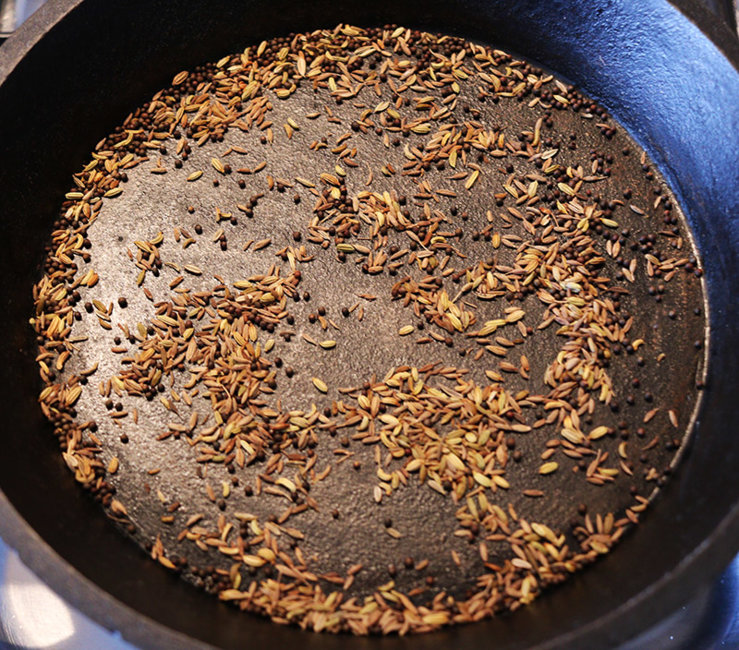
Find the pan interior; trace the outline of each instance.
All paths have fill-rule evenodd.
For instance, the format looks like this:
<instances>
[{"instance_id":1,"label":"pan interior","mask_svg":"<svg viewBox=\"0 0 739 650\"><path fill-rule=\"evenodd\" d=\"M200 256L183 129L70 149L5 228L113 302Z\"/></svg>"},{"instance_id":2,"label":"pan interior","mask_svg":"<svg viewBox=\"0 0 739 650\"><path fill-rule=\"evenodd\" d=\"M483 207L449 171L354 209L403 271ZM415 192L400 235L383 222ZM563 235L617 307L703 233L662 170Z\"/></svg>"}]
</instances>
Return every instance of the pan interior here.
<instances>
[{"instance_id":1,"label":"pan interior","mask_svg":"<svg viewBox=\"0 0 739 650\"><path fill-rule=\"evenodd\" d=\"M605 14L569 7L558 14L574 25L593 27L590 37L576 30L546 29L551 23L535 5L514 9L501 2L493 17L485 7L458 7L429 5L429 28L446 27L481 40L500 42L548 63L606 100L642 142L646 142L688 206L701 249L713 249L712 267L723 271L709 282L712 304L722 305L733 263L719 243L734 241L727 221L722 218L732 204L725 182L717 182L716 161L730 161L736 154L725 137L713 139L710 153L706 148L705 134L722 132L719 115L728 115L736 76L730 65L713 51L697 30L661 3L651 3L632 15L609 16L611 30L600 29L598 22ZM95 134L106 132L138 100L165 81L171 70L190 66L243 44L244 34L251 33L255 42L264 34L299 28L316 20L295 7L272 14L269 30L258 20L243 24L242 6L220 4L199 15L199 9L187 8L194 21L183 21L181 7L155 4L125 8L132 13L117 17L114 38L101 42L102 9L85 5L45 38L3 85L3 141L14 164L4 171L2 200L5 214L25 213L29 205L38 206L37 214L51 214L71 170L78 167ZM8 438L2 476L3 488L17 509L56 550L110 593L164 623L225 644L236 643L241 634L228 614L163 579L93 516L95 510L69 486L66 471L53 461L47 435L39 435L32 397L36 381L29 358L33 354L26 327L15 327L29 312L28 291L6 286L10 346L4 350L3 378L29 400L8 399L5 410L19 435ZM674 565L714 528L732 502L736 484L716 472L712 459L719 453L729 462L737 452L719 433L718 423L731 400L721 400L725 386L718 383L709 394L711 406L699 425L701 448L694 450L663 502L644 525L638 549L628 540L620 551L636 570L625 576L606 561L546 602L510 621L477 628L486 636L492 629L503 644L527 643L593 620L594 615L616 609L623 599L607 587L617 573L623 589L633 595ZM7 233L11 244L2 259L8 278L28 269L27 283L36 278L27 249L40 250L49 228L47 221L11 220ZM74 600L87 591L34 544L26 553L58 588L63 584ZM737 326L729 304L712 313L717 324L712 349L720 351ZM30 130L19 140L7 128L28 122L30 104L34 105L33 120L57 127L43 133ZM670 28L641 39L633 35L648 13ZM33 85L20 82L27 75L39 75L49 101L40 105L32 96ZM126 612L114 606L97 614L110 625L126 623ZM701 79L722 79L721 83L692 84L693 60L708 62ZM736 356L728 353L715 355L711 367L731 373ZM348 18L363 25L378 21L359 7L347 7ZM64 152L69 164L26 154L50 148ZM638 42L631 59L604 41ZM720 551L701 564L701 571L715 571L722 560ZM682 61L685 47L693 54L685 64L664 75L668 61ZM651 613L670 606L676 596L668 589ZM650 81L664 89L662 103L651 102ZM255 638L273 628L252 622L249 629ZM620 637L628 633L629 625L599 630ZM98 594L96 601L89 599L83 604L88 611L109 601ZM50 75L48 60L57 60L65 73ZM392 20L413 24L401 6ZM684 119L702 106L712 107L698 119ZM641 75L629 75L623 65L639 67ZM47 486L42 503L34 486ZM687 571L692 585L700 579L699 573ZM708 203L715 212L711 220L704 219ZM184 35L197 23L198 38ZM148 574L146 590L135 576ZM602 43L601 58L589 56ZM107 58L92 54L105 49L111 52ZM117 64L112 52L126 52ZM96 553L102 539L108 553ZM81 77L73 71L85 68L90 74ZM675 495L690 493L698 497L689 500ZM718 89L708 98L707 87ZM58 112L62 104L72 110ZM284 639L295 638L283 630Z\"/></svg>"},{"instance_id":2,"label":"pan interior","mask_svg":"<svg viewBox=\"0 0 739 650\"><path fill-rule=\"evenodd\" d=\"M535 594L611 550L672 472L697 404L705 323L699 265L676 200L643 152L599 105L545 71L492 49L394 26L379 30L343 27L267 42L181 74L102 142L66 196L36 300L35 329L44 339L39 360L46 383L41 402L55 427L66 463L109 513L153 558L225 600L313 628L356 632L422 630L528 604ZM379 616L397 592L414 600L398 615Z\"/></svg>"}]
</instances>

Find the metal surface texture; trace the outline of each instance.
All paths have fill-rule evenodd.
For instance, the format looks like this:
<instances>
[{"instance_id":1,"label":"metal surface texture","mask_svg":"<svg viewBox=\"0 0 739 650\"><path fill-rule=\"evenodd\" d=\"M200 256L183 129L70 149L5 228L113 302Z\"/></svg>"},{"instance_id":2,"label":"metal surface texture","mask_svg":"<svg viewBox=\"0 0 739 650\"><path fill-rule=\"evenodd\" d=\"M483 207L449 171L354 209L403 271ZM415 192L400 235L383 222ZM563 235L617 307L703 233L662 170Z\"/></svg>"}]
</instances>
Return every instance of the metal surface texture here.
<instances>
[{"instance_id":1,"label":"metal surface texture","mask_svg":"<svg viewBox=\"0 0 739 650\"><path fill-rule=\"evenodd\" d=\"M115 8L104 2L52 3L0 51L0 130L8 161L0 175L0 209L8 216L7 249L1 261L4 277L17 279L5 285L6 331L2 370L7 425L0 468L2 534L40 575L106 626L119 629L136 644L171 647L185 641L155 622L219 645L237 645L247 634L255 644L279 637L281 645L374 647L481 645L495 637L499 646L573 644L606 645L623 640L676 607L691 589L713 577L737 550L737 486L731 471L739 457L739 448L728 426L737 410L732 397L737 369L737 307L729 298L736 287L739 229L734 216L739 210L738 77L735 69L693 24L666 3L654 1L627 7L614 3L427 3L424 15L414 15L412 5L343 6L341 16L318 3L306 8L280 2L261 12L259 3L209 3L207 7L135 2ZM568 77L606 105L657 162L686 211L706 266L712 333L709 388L690 455L637 535L625 541L617 554L516 617L413 639L336 639L306 635L253 620L235 622L231 612L163 575L98 516L97 508L71 484L35 411L36 378L26 323L38 256L52 215L69 176L98 138L175 70L188 67L267 36L324 25L325 18L362 24L395 22L456 33L472 39L506 46ZM56 552L85 575L59 561Z\"/></svg>"},{"instance_id":2,"label":"metal surface texture","mask_svg":"<svg viewBox=\"0 0 739 650\"><path fill-rule=\"evenodd\" d=\"M170 170L166 175L151 174L147 163L129 171L123 196L105 205L89 231L92 267L102 278L92 291L81 288L81 301L98 300L107 305L125 295L128 307L114 311L114 320L135 331L138 323L152 323L153 305L139 287L127 250L161 230L166 240L157 248L166 262L203 268L202 276L187 278L176 290L210 291L220 276L227 285L263 273L276 262L275 251L294 243L291 233L304 233L313 215L313 196L298 185L287 192L270 192L262 175L242 176L243 190L232 175L212 184L216 172L206 172L201 182L185 183L190 172L209 168L211 158L233 146L249 153L226 158L235 166L254 167L263 160L274 178L316 178L317 170L333 170L333 156L309 151L308 144L328 134L346 132L360 113L348 102L330 108L336 122L301 119L300 133L261 146L259 131L230 130L223 141L194 149L181 170L172 169L171 145L161 157ZM649 498L655 487L641 468L667 468L680 453L670 441L687 429L697 400L696 382L702 375L703 350L693 346L703 338L704 318L700 279L683 271L664 284L665 293L654 297L656 280L639 273L634 283L615 281L620 266L609 258L598 272L629 295L618 295L624 313L634 320L629 336L646 341L640 354L613 355L608 368L618 400L618 411L598 403L587 426L605 425L617 431L621 422L631 431L634 473L606 486L593 486L571 470L540 477L539 468L546 442L558 436L556 424L513 437L522 460L505 468L512 488L495 496L497 504L511 504L526 521L542 522L568 534L580 503L586 503L590 513L619 513L634 503L630 488ZM461 599L478 577L478 545L455 536L457 503L414 481L378 506L370 495L377 482L374 446L351 440L353 428L331 437L324 431L315 450L317 469L332 464L332 473L310 489L320 508L289 519L307 538L301 545L313 572L342 572L357 562L363 566L346 597L364 597L389 579L387 565L402 566L406 557L431 561L425 571L399 571L394 580L399 589L425 588L425 578L433 575L434 589ZM417 345L417 336L398 337L399 327L420 321L403 301L390 299L391 286L414 269L406 265L396 276L364 274L358 264L337 262L334 250L307 244L313 261L301 265L300 293L309 293L310 301L290 302L286 308L296 321L275 331L276 347L265 357L278 358L297 373L291 379L278 370L275 392L263 397L287 410L329 407L342 396L335 387L358 386L399 366L422 367L430 362L468 370L467 379L486 386L485 371L496 365L490 353L477 362L465 353L471 339L460 334L446 344ZM203 486L238 479L223 506L223 516L246 511L264 519L282 514L285 500L272 496L244 496L242 485L252 485L264 471L264 462L239 469L209 464L206 479L200 478L188 438L155 440L175 417L156 400L122 397L122 410L138 409L138 423L122 420L128 437L121 443L119 425L110 418L93 380L76 405L79 420L100 423L96 433L107 458L118 457L122 468L111 480L136 525L135 539L143 546L160 538L169 553L187 556L191 563L228 569L232 559L215 552L205 560L191 543L177 541L183 523L195 513L205 513L204 527L222 513L208 498ZM634 192L631 200L649 210L648 220L623 206L612 216L632 233L623 248L664 227L661 211L652 215L653 187L663 183L647 178L636 149L621 129L610 140L601 135L593 120L555 111L551 133L561 149L556 161L573 167L589 165L591 148L613 158L608 179L592 186L607 201L622 198L625 187ZM510 266L515 252L505 246L497 249L471 233L486 226L490 198L508 174L495 159L482 163L485 172L473 191L434 202L435 209L469 214L467 222L449 215L449 229L464 228L466 236L454 244L462 267L495 257L501 267ZM82 313L73 335L89 337L64 373L80 373L98 362L97 379L125 370L111 350L116 332L102 332L96 314ZM530 360L530 379L506 376L507 391L547 394L544 373L564 342L551 327L521 341L510 353L514 360L522 353ZM356 169L345 172L349 197L366 190L367 168L377 171L386 163L400 170L405 160L402 147L387 149L380 137L364 134L348 142L357 149ZM485 125L506 124L508 134L523 129L533 116L514 101L479 104L475 120ZM324 109L327 96L302 88L269 112L276 125ZM390 187L404 197L414 216L422 211L411 197L418 192L415 178L398 176L373 182L371 189ZM157 304L177 298L169 285L179 274L167 267L144 283ZM250 218L239 218L237 224L213 221L214 206L230 214L245 197L266 192ZM478 324L494 318L509 304L502 298L494 301L473 301ZM185 250L168 235L178 226L191 232L199 223L204 235ZM197 399L193 407L177 404L178 418L207 417L209 403ZM528 326L543 321L544 304L522 298ZM175 525L161 525L162 497L180 503ZM635 434L647 412L658 406L664 411L641 440ZM449 170L430 169L422 177L433 187L448 187ZM308 318L321 306L340 328L324 330ZM680 252L659 240L660 255L691 256L689 237L685 232ZM506 159L519 178L537 171L533 162ZM337 339L337 347L325 352L301 338ZM619 435L597 443L612 458L618 456ZM533 236L517 223L502 232L531 242ZM510 552L505 543L489 543L496 564ZM657 436L660 444L640 463L637 450ZM362 303L363 319L341 317L341 309ZM404 537L389 541L382 522L389 518ZM263 250L243 252L243 241L273 241ZM317 393L310 377L324 378L331 387L327 396ZM353 454L349 463L336 463L335 449ZM402 248L408 244L404 235L391 233L389 241ZM678 429L669 424L665 410L679 412ZM221 232L228 238L225 252L211 238ZM532 499L521 492L529 487L542 490L541 498ZM175 372L178 392L189 373ZM460 287L447 280L444 287L452 297ZM283 330L297 333L289 344L279 336ZM364 92L355 101L373 102L373 93ZM451 559L452 548L463 559L461 569ZM502 335L515 339L521 336L513 326ZM575 135L575 151L562 141ZM378 297L370 302L357 298L364 293ZM597 246L605 253L603 238L596 235ZM642 381L638 391L631 386L634 377ZM297 206L292 195L303 196ZM474 100L465 94L460 103Z\"/></svg>"}]
</instances>

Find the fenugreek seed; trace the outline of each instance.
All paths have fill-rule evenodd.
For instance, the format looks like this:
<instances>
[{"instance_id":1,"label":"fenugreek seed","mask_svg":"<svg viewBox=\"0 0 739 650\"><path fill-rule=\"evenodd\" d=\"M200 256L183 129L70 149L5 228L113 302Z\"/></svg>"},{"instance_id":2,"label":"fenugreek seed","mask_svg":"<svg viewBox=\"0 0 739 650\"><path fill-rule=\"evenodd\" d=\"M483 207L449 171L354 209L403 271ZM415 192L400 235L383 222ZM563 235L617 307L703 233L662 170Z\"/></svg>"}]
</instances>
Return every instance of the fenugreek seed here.
<instances>
[{"instance_id":1,"label":"fenugreek seed","mask_svg":"<svg viewBox=\"0 0 739 650\"><path fill-rule=\"evenodd\" d=\"M486 476L480 473L475 471L473 473L473 477L476 482L484 487L489 487L492 485L492 481Z\"/></svg>"},{"instance_id":2,"label":"fenugreek seed","mask_svg":"<svg viewBox=\"0 0 739 650\"><path fill-rule=\"evenodd\" d=\"M609 428L604 426L598 426L591 431L588 435L589 440L596 440L603 437L609 433Z\"/></svg>"},{"instance_id":3,"label":"fenugreek seed","mask_svg":"<svg viewBox=\"0 0 739 650\"><path fill-rule=\"evenodd\" d=\"M558 463L554 461L550 461L541 465L539 468L539 473L544 475L552 473L556 471L559 467Z\"/></svg>"},{"instance_id":4,"label":"fenugreek seed","mask_svg":"<svg viewBox=\"0 0 739 650\"><path fill-rule=\"evenodd\" d=\"M287 488L291 492L295 492L297 488L293 482L288 479L284 477L277 478L276 484Z\"/></svg>"},{"instance_id":5,"label":"fenugreek seed","mask_svg":"<svg viewBox=\"0 0 739 650\"><path fill-rule=\"evenodd\" d=\"M121 516L127 517L128 515L127 510L123 504L117 499L113 499L110 503L110 510L115 514Z\"/></svg>"},{"instance_id":6,"label":"fenugreek seed","mask_svg":"<svg viewBox=\"0 0 739 650\"><path fill-rule=\"evenodd\" d=\"M510 485L508 481L502 476L498 475L493 475L492 479L495 484L499 487L505 489L509 489Z\"/></svg>"},{"instance_id":7,"label":"fenugreek seed","mask_svg":"<svg viewBox=\"0 0 739 650\"><path fill-rule=\"evenodd\" d=\"M316 377L312 377L312 382L316 389L323 393L327 393L328 389L327 385L320 379Z\"/></svg>"}]
</instances>

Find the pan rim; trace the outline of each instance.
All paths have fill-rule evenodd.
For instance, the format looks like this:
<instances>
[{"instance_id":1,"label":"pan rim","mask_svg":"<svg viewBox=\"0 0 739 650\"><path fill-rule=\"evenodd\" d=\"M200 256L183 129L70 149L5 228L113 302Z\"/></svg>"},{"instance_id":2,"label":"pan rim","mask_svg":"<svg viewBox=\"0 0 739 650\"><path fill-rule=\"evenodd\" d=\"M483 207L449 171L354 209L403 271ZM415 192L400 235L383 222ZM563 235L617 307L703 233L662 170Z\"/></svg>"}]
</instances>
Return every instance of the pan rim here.
<instances>
[{"instance_id":1,"label":"pan rim","mask_svg":"<svg viewBox=\"0 0 739 650\"><path fill-rule=\"evenodd\" d=\"M108 629L121 631L126 639L134 643L164 647L186 644L190 647L209 648L213 646L199 642L155 621L125 604L87 578L55 552L18 513L4 493L0 489L0 536L12 546L31 570L44 576L44 580L76 607ZM687 588L707 583L707 577L715 577L733 557L732 545L739 537L739 504L735 504L726 514L712 533L671 571L616 609L584 626L546 642L538 647L550 648L562 645L574 646L593 630L599 628L614 628L619 621L650 600L649 618L652 623L675 609L693 592ZM43 7L4 45L0 62L0 86L16 66L46 33L82 4L84 0L52 0ZM739 59L725 53L726 58L739 69ZM679 583L684 589L674 589Z\"/></svg>"}]
</instances>

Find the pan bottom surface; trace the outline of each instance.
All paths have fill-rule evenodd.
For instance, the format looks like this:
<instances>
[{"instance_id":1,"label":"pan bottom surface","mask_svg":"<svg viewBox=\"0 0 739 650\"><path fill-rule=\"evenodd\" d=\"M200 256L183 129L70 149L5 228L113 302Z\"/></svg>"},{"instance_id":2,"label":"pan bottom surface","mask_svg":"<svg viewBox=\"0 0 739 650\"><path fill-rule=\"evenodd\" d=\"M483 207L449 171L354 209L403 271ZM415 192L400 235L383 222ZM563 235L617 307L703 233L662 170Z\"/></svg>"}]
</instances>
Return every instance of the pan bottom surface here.
<instances>
[{"instance_id":1,"label":"pan bottom surface","mask_svg":"<svg viewBox=\"0 0 739 650\"><path fill-rule=\"evenodd\" d=\"M393 26L377 29L339 28L265 42L183 73L101 142L65 198L35 295L43 410L54 425L66 464L117 524L163 566L235 606L318 631L391 632L427 631L517 608L608 552L637 520L677 465L699 400L706 343L702 273L680 207L648 157L604 109L546 71L498 50Z\"/></svg>"}]
</instances>

